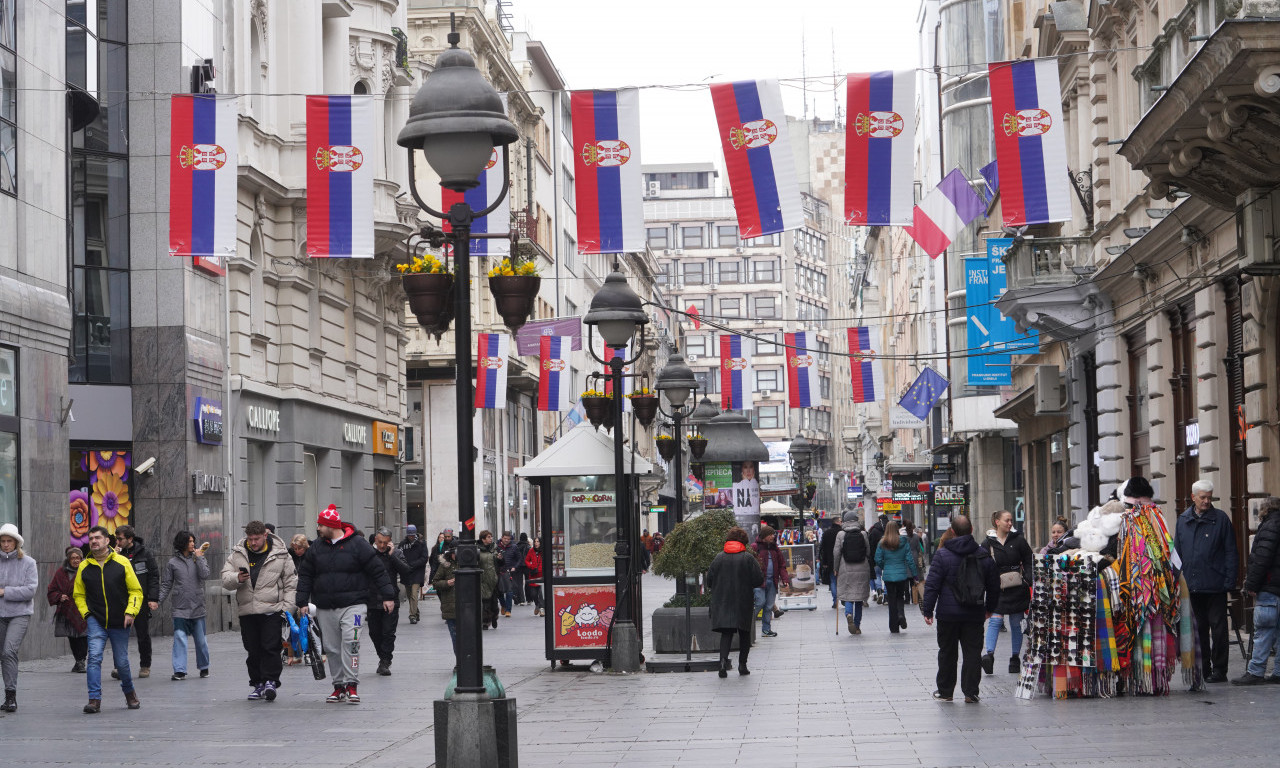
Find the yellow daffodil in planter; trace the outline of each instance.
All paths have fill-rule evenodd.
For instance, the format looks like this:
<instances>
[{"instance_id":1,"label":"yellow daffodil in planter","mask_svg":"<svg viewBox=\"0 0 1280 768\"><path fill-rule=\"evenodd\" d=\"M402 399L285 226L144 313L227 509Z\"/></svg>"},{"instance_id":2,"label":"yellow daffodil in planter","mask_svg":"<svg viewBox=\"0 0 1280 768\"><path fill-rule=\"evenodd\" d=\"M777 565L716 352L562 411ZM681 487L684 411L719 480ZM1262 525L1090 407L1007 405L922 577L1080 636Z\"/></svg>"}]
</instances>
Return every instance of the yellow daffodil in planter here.
<instances>
[{"instance_id":1,"label":"yellow daffodil in planter","mask_svg":"<svg viewBox=\"0 0 1280 768\"><path fill-rule=\"evenodd\" d=\"M698 433L694 433L687 438L691 453L695 459L701 459L708 445L708 439Z\"/></svg>"},{"instance_id":2,"label":"yellow daffodil in planter","mask_svg":"<svg viewBox=\"0 0 1280 768\"><path fill-rule=\"evenodd\" d=\"M533 313L541 280L539 276L535 256L527 255L518 255L501 259L488 273L488 283L495 302L495 308L502 317L504 324L513 331L518 330Z\"/></svg>"},{"instance_id":3,"label":"yellow daffodil in planter","mask_svg":"<svg viewBox=\"0 0 1280 768\"><path fill-rule=\"evenodd\" d=\"M678 441L674 439L671 435L660 434L655 437L655 443L659 454L664 461L671 461L678 449Z\"/></svg>"},{"instance_id":4,"label":"yellow daffodil in planter","mask_svg":"<svg viewBox=\"0 0 1280 768\"><path fill-rule=\"evenodd\" d=\"M603 424L608 428L612 421L613 405L613 395L597 390L589 389L582 393L580 400L586 415L591 424L597 429Z\"/></svg>"},{"instance_id":5,"label":"yellow daffodil in planter","mask_svg":"<svg viewBox=\"0 0 1280 768\"><path fill-rule=\"evenodd\" d=\"M648 387L643 387L628 395L634 412L639 422L647 429L653 422L656 417L659 403L656 393Z\"/></svg>"},{"instance_id":6,"label":"yellow daffodil in planter","mask_svg":"<svg viewBox=\"0 0 1280 768\"><path fill-rule=\"evenodd\" d=\"M402 276L402 284L411 308L420 324L427 333L432 334L439 340L448 329L454 317L453 297L454 279L452 272L442 260L433 254L416 255L409 263L395 265Z\"/></svg>"}]
</instances>

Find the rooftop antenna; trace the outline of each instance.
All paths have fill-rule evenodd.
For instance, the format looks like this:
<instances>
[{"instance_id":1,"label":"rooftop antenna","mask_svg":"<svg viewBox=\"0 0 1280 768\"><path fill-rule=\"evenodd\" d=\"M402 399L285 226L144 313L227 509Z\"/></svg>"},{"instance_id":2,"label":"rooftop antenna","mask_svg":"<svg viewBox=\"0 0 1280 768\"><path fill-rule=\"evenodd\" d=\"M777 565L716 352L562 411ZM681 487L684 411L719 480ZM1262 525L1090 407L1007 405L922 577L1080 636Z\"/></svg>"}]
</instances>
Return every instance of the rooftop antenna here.
<instances>
[{"instance_id":1,"label":"rooftop antenna","mask_svg":"<svg viewBox=\"0 0 1280 768\"><path fill-rule=\"evenodd\" d=\"M838 96L838 69L836 57L834 30L831 31L832 76L833 122L835 128L838 128L840 124L840 110Z\"/></svg>"},{"instance_id":2,"label":"rooftop antenna","mask_svg":"<svg viewBox=\"0 0 1280 768\"><path fill-rule=\"evenodd\" d=\"M807 74L806 66L807 54L805 35L805 30L802 21L802 75L803 111L802 120L807 121L808 113Z\"/></svg>"}]
</instances>

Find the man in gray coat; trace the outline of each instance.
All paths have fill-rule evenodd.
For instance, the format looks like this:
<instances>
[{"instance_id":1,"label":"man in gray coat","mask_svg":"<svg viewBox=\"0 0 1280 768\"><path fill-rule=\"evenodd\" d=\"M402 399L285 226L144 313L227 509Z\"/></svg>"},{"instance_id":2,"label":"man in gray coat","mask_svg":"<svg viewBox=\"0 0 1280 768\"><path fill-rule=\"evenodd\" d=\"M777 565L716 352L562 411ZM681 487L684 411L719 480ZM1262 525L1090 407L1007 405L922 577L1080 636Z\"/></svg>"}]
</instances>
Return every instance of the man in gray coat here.
<instances>
[{"instance_id":1,"label":"man in gray coat","mask_svg":"<svg viewBox=\"0 0 1280 768\"><path fill-rule=\"evenodd\" d=\"M174 635L172 655L173 671L172 680L181 681L187 678L187 637L194 639L197 664L202 679L209 676L210 657L205 628L206 609L203 584L210 577L210 568L205 556L207 545L197 548L194 535L187 531L179 531L174 540L175 553L163 569L158 603L162 603L172 595L172 616Z\"/></svg>"},{"instance_id":2,"label":"man in gray coat","mask_svg":"<svg viewBox=\"0 0 1280 768\"><path fill-rule=\"evenodd\" d=\"M872 548L868 540L868 534L862 527L859 513L855 510L848 510L842 517L841 531L836 535L832 557L837 597L844 605L849 635L859 635L863 606L870 596ZM851 537L858 537L847 546L845 541Z\"/></svg>"}]
</instances>

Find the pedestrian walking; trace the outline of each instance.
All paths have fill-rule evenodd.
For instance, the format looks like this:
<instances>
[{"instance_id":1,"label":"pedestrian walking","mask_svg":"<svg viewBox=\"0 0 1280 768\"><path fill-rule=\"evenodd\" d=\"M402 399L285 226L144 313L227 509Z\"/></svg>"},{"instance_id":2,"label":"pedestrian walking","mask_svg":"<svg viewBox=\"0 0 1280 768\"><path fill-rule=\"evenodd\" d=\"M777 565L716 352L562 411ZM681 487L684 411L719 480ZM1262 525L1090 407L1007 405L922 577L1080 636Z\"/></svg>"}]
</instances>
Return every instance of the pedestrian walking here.
<instances>
[{"instance_id":1,"label":"pedestrian walking","mask_svg":"<svg viewBox=\"0 0 1280 768\"><path fill-rule=\"evenodd\" d=\"M234 593L250 687L248 700L274 701L281 684L282 662L281 649L284 626L284 613L296 610L297 573L291 556L282 539L269 531L263 522L254 520L244 526L245 536L233 547L222 568L220 578L223 589Z\"/></svg>"},{"instance_id":2,"label":"pedestrian walking","mask_svg":"<svg viewBox=\"0 0 1280 768\"><path fill-rule=\"evenodd\" d=\"M174 538L174 554L166 564L162 572L158 602L162 603L172 596L173 645L172 650L173 673L170 680L181 681L187 678L188 660L187 646L189 637L195 647L196 663L201 679L209 676L210 654L206 636L206 610L204 582L210 577L210 567L205 555L209 544L197 548L194 534L181 530Z\"/></svg>"},{"instance_id":3,"label":"pedestrian walking","mask_svg":"<svg viewBox=\"0 0 1280 768\"><path fill-rule=\"evenodd\" d=\"M646 573L651 566L653 537L647 529L643 529L640 539L641 550L640 552L642 573Z\"/></svg>"},{"instance_id":4,"label":"pedestrian walking","mask_svg":"<svg viewBox=\"0 0 1280 768\"><path fill-rule=\"evenodd\" d=\"M1006 510L1000 510L992 515L992 529L981 546L989 552L994 562L999 580L1000 592L994 615L988 617L981 665L987 675L994 674L994 653L1006 616L1009 621L1009 633L1011 637L1011 655L1008 666L1009 673L1020 673L1020 657L1023 635L1023 621L1030 604L1030 593L1034 555L1029 544L1019 531L1013 530L1013 514Z\"/></svg>"},{"instance_id":5,"label":"pedestrian walking","mask_svg":"<svg viewBox=\"0 0 1280 768\"><path fill-rule=\"evenodd\" d=\"M358 678L360 631L364 626L370 589L376 589L386 611L393 610L395 594L385 567L379 562L373 546L349 523L343 522L335 505L330 504L317 517L317 537L308 549L299 569L295 604L304 615L309 614L311 602L317 607L315 619L321 630L323 650L327 657L334 690L325 700L330 703L359 703Z\"/></svg>"},{"instance_id":6,"label":"pedestrian walking","mask_svg":"<svg viewBox=\"0 0 1280 768\"><path fill-rule=\"evenodd\" d=\"M837 598L843 603L849 635L861 635L860 627L864 604L869 598L874 564L868 560L871 551L867 532L863 530L859 513L855 510L847 510L842 517L841 529L833 543L833 564L837 587Z\"/></svg>"},{"instance_id":7,"label":"pedestrian walking","mask_svg":"<svg viewBox=\"0 0 1280 768\"><path fill-rule=\"evenodd\" d=\"M149 621L153 611L158 609L159 601L160 572L155 559L131 525L122 525L117 527L116 534L120 554L129 560L143 589L143 605L135 619L133 626L139 652L138 678L149 678L152 661L152 640L149 630ZM118 674L113 672L113 679Z\"/></svg>"},{"instance_id":8,"label":"pedestrian walking","mask_svg":"<svg viewBox=\"0 0 1280 768\"><path fill-rule=\"evenodd\" d=\"M923 599L923 581L928 561L928 554L924 538L912 520L906 520L903 525L906 533L905 537L916 566L916 576L911 583L909 603L918 605Z\"/></svg>"},{"instance_id":9,"label":"pedestrian walking","mask_svg":"<svg viewBox=\"0 0 1280 768\"><path fill-rule=\"evenodd\" d=\"M504 532L497 545L495 565L499 579L497 595L501 605L501 612L503 617L510 617L514 596L514 586L515 572L518 566L522 564L522 557L514 543L510 532Z\"/></svg>"},{"instance_id":10,"label":"pedestrian walking","mask_svg":"<svg viewBox=\"0 0 1280 768\"><path fill-rule=\"evenodd\" d=\"M482 608L482 629L497 628L500 611L499 596L500 579L499 574L500 565L496 542L491 531L483 530L478 539L480 563L482 571L481 582Z\"/></svg>"},{"instance_id":11,"label":"pedestrian walking","mask_svg":"<svg viewBox=\"0 0 1280 768\"><path fill-rule=\"evenodd\" d=\"M295 567L295 571L299 566L302 559L309 548L310 543L305 534L299 533L292 536L289 550L289 554Z\"/></svg>"},{"instance_id":12,"label":"pedestrian walking","mask_svg":"<svg viewBox=\"0 0 1280 768\"><path fill-rule=\"evenodd\" d=\"M936 613L939 651L935 699L951 702L955 686L957 655L961 657L960 684L966 703L978 703L981 678L980 657L983 634L983 621L994 613L1000 595L999 576L990 554L975 542L972 535L972 525L967 516L954 515L950 527L952 534L935 553L926 579L922 611L926 624L933 625Z\"/></svg>"},{"instance_id":13,"label":"pedestrian walking","mask_svg":"<svg viewBox=\"0 0 1280 768\"><path fill-rule=\"evenodd\" d=\"M18 653L34 611L34 597L38 588L38 575L35 560L23 552L24 539L15 524L7 523L0 527L0 669L5 691L5 700L0 710L14 713L17 709Z\"/></svg>"},{"instance_id":14,"label":"pedestrian walking","mask_svg":"<svg viewBox=\"0 0 1280 768\"><path fill-rule=\"evenodd\" d=\"M390 676L398 626L399 608L399 591L396 585L413 574L413 567L406 559L403 553L393 545L391 531L385 527L380 527L375 533L372 542L379 561L385 570L390 580L394 598L390 609L385 607L375 586L371 585L367 604L368 614L369 635L379 659L376 673L381 676Z\"/></svg>"},{"instance_id":15,"label":"pedestrian walking","mask_svg":"<svg viewBox=\"0 0 1280 768\"><path fill-rule=\"evenodd\" d=\"M46 594L49 605L54 606L54 636L67 638L74 660L72 673L85 673L88 648L87 624L76 607L73 595L75 577L80 564L84 558L81 549L75 546L69 546L64 550L65 560L52 576Z\"/></svg>"},{"instance_id":16,"label":"pedestrian walking","mask_svg":"<svg viewBox=\"0 0 1280 768\"><path fill-rule=\"evenodd\" d=\"M738 671L740 675L750 675L747 665L751 643L751 633L756 603L755 592L767 579L761 568L759 559L747 550L748 536L745 530L736 526L727 530L722 552L717 554L707 572L706 585L712 594L709 616L712 629L721 634L718 677L725 678L730 667L729 654L735 633L739 643Z\"/></svg>"},{"instance_id":17,"label":"pedestrian walking","mask_svg":"<svg viewBox=\"0 0 1280 768\"><path fill-rule=\"evenodd\" d=\"M876 551L875 558L876 566L882 571L886 590L886 603L889 608L889 632L896 634L907 628L905 605L910 584L919 575L909 541L900 534L900 524L892 521L887 524L885 532Z\"/></svg>"},{"instance_id":18,"label":"pedestrian walking","mask_svg":"<svg viewBox=\"0 0 1280 768\"><path fill-rule=\"evenodd\" d=\"M540 539L535 537L525 557L525 565L528 575L528 583L527 587L529 598L534 603L534 616L545 616L543 590L544 578Z\"/></svg>"},{"instance_id":19,"label":"pedestrian walking","mask_svg":"<svg viewBox=\"0 0 1280 768\"><path fill-rule=\"evenodd\" d=\"M832 520L822 535L819 546L820 580L829 585L832 601L832 609L836 608L838 604L837 591L837 581L835 577L834 560L834 549L835 541L841 530L839 522Z\"/></svg>"},{"instance_id":20,"label":"pedestrian walking","mask_svg":"<svg viewBox=\"0 0 1280 768\"><path fill-rule=\"evenodd\" d=\"M514 601L516 605L523 605L530 601L527 592L527 569L525 565L525 559L530 548L530 542L527 533L521 531L515 545L518 561L512 571Z\"/></svg>"},{"instance_id":21,"label":"pedestrian walking","mask_svg":"<svg viewBox=\"0 0 1280 768\"><path fill-rule=\"evenodd\" d=\"M457 655L457 645L455 579L455 562L456 550L452 548L446 550L440 555L439 564L431 583L439 601L441 616L449 632L455 660Z\"/></svg>"},{"instance_id":22,"label":"pedestrian walking","mask_svg":"<svg viewBox=\"0 0 1280 768\"><path fill-rule=\"evenodd\" d=\"M889 518L888 514L880 514L877 521L867 532L867 536L869 547L868 559L871 563L872 573L872 588L875 594L875 602L884 603L884 584L881 571L874 566L874 556L879 543L884 534Z\"/></svg>"},{"instance_id":23,"label":"pedestrian walking","mask_svg":"<svg viewBox=\"0 0 1280 768\"><path fill-rule=\"evenodd\" d=\"M1230 516L1215 507L1212 500L1214 488L1212 482L1202 479L1192 485L1192 503L1177 519L1175 531L1175 548L1182 564L1182 573L1186 580L1202 653L1202 669L1205 683L1227 682L1229 655L1227 611L1229 592L1235 589L1238 573L1238 556L1236 538Z\"/></svg>"},{"instance_id":24,"label":"pedestrian walking","mask_svg":"<svg viewBox=\"0 0 1280 768\"><path fill-rule=\"evenodd\" d=\"M439 567L443 553L455 546L452 529L445 528L438 536L436 542L431 548L428 561L429 565L428 583L434 584L436 573Z\"/></svg>"},{"instance_id":25,"label":"pedestrian walking","mask_svg":"<svg viewBox=\"0 0 1280 768\"><path fill-rule=\"evenodd\" d=\"M87 714L97 714L101 707L101 666L106 643L110 642L114 661L128 709L140 709L140 703L134 688L128 654L128 642L134 618L141 607L143 596L142 588L129 561L111 548L109 532L103 526L93 526L88 533L89 556L80 563L73 587L73 599L80 614L86 621L89 639L86 672L88 702L82 710Z\"/></svg>"},{"instance_id":26,"label":"pedestrian walking","mask_svg":"<svg viewBox=\"0 0 1280 768\"><path fill-rule=\"evenodd\" d=\"M410 572L403 580L405 595L408 604L409 620L410 625L419 623L420 618L419 603L424 585L429 583L426 579L426 573L431 553L429 546L418 534L416 525L410 524L406 526L406 535L395 549L410 567Z\"/></svg>"},{"instance_id":27,"label":"pedestrian walking","mask_svg":"<svg viewBox=\"0 0 1280 768\"><path fill-rule=\"evenodd\" d=\"M1233 685L1252 685L1264 682L1280 683L1280 661L1273 667L1271 677L1266 677L1266 666L1280 635L1280 544L1280 497L1267 497L1259 508L1260 523L1255 535L1246 570L1244 589L1255 601L1253 651L1245 673L1231 681Z\"/></svg>"},{"instance_id":28,"label":"pedestrian walking","mask_svg":"<svg viewBox=\"0 0 1280 768\"><path fill-rule=\"evenodd\" d=\"M780 586L788 586L790 582L786 561L777 545L776 531L768 525L761 525L757 536L757 540L752 546L752 551L756 558L764 575L763 584L755 589L754 595L755 607L762 615L762 636L767 637L776 637L777 633L771 630L771 620L782 613L776 610L775 603Z\"/></svg>"}]
</instances>

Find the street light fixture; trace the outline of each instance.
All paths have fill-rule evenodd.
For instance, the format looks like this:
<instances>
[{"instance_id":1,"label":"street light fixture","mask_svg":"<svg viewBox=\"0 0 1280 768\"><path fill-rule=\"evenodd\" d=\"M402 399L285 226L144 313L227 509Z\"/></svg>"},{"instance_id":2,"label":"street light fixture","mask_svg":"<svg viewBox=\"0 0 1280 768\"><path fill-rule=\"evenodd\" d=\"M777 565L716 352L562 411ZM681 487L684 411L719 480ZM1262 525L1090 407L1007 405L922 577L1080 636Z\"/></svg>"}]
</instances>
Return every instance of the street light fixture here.
<instances>
[{"instance_id":1,"label":"street light fixture","mask_svg":"<svg viewBox=\"0 0 1280 768\"><path fill-rule=\"evenodd\" d=\"M796 479L798 492L794 499L802 514L808 508L810 500L805 486L812 464L814 448L803 436L799 436L791 442L788 452Z\"/></svg>"},{"instance_id":2,"label":"street light fixture","mask_svg":"<svg viewBox=\"0 0 1280 768\"><path fill-rule=\"evenodd\" d=\"M583 319L588 328L588 352L599 362L608 366L614 396L610 405L614 408L615 424L613 431L615 473L615 501L616 529L619 533L615 546L615 583L616 609L610 629L611 667L618 672L637 672L640 667L640 645L638 629L632 616L631 596L631 546L634 531L629 486L624 474L622 426L623 420L623 368L639 359L644 350L644 326L649 322L641 297L630 288L621 272L615 269L593 297L589 311ZM593 331L598 328L607 348L616 351L624 350L636 333L637 325L641 331L635 354L630 360L610 353L608 361L595 354Z\"/></svg>"},{"instance_id":3,"label":"street light fixture","mask_svg":"<svg viewBox=\"0 0 1280 768\"><path fill-rule=\"evenodd\" d=\"M451 224L448 236L431 226L424 227L423 238L435 242L451 241L455 266L455 350L459 521L463 523L456 555L457 681L453 696L435 705L437 743L436 762L448 766L491 766L512 764L516 751L514 698L506 700L507 715L500 719L485 687L481 625L481 568L474 527L465 523L475 517L474 461L469 246L473 221L493 211L509 190L508 174L503 173L503 186L494 203L483 211L475 211L465 202L455 203L447 213L432 209L422 198L417 188L415 150L421 150L446 189L461 192L475 187L496 146L502 146L504 168L509 165L508 145L519 137L515 126L506 117L501 98L476 67L473 56L457 47L461 37L454 28L447 37L450 47L439 55L435 70L428 75L412 101L409 117L396 142L408 151L410 190L420 209ZM506 732L498 734L498 721L505 723ZM507 751L499 755L500 741Z\"/></svg>"}]
</instances>

